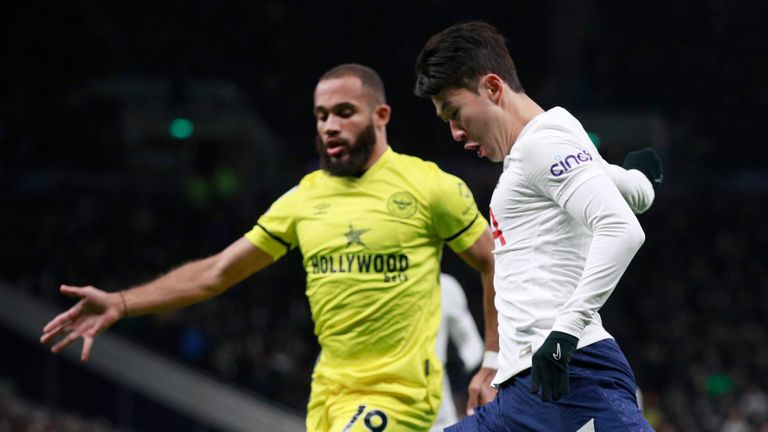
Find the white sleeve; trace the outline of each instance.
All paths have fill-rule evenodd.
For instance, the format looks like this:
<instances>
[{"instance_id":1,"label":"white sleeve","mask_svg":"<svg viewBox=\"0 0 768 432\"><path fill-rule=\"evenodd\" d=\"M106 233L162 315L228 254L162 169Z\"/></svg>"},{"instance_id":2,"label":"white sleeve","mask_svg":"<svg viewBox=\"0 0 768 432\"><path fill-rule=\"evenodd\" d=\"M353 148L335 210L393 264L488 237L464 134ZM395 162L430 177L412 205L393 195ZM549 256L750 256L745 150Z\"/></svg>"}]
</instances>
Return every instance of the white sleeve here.
<instances>
[{"instance_id":1,"label":"white sleeve","mask_svg":"<svg viewBox=\"0 0 768 432\"><path fill-rule=\"evenodd\" d=\"M634 213L640 214L649 209L653 202L655 197L653 186L646 176L641 172L635 169L627 170L619 166L610 164L603 160L603 167L613 182L617 187L622 196Z\"/></svg>"},{"instance_id":2,"label":"white sleeve","mask_svg":"<svg viewBox=\"0 0 768 432\"><path fill-rule=\"evenodd\" d=\"M597 177L587 180L574 190L564 207L571 216L589 228L593 235L582 276L575 291L559 312L552 329L580 337L584 328L590 323L593 317L607 300L632 259L644 241L645 236L639 223L613 183L607 182L605 177Z\"/></svg>"},{"instance_id":3,"label":"white sleeve","mask_svg":"<svg viewBox=\"0 0 768 432\"><path fill-rule=\"evenodd\" d=\"M444 293L443 297L444 301L443 309L449 315L446 321L448 334L455 346L467 371L474 370L482 361L484 349L484 345L474 320L468 308L466 297L462 287L455 278L445 274L441 274L441 286Z\"/></svg>"}]
</instances>

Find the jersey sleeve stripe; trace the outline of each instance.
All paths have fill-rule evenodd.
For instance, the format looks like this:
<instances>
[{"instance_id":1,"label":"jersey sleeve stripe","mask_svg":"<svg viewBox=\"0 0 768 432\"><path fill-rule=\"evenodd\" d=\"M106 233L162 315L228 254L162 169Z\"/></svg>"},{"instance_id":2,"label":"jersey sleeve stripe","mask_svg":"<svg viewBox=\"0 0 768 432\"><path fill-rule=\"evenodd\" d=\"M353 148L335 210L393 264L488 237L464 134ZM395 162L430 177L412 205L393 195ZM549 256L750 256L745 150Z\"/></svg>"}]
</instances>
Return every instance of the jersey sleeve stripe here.
<instances>
[{"instance_id":1,"label":"jersey sleeve stripe","mask_svg":"<svg viewBox=\"0 0 768 432\"><path fill-rule=\"evenodd\" d=\"M275 235L269 232L265 227L258 223L255 225L257 226L263 230L266 234L286 247L287 251L290 251L292 245Z\"/></svg>"},{"instance_id":2,"label":"jersey sleeve stripe","mask_svg":"<svg viewBox=\"0 0 768 432\"><path fill-rule=\"evenodd\" d=\"M451 236L448 238L444 239L445 242L449 242L455 239L468 230L477 220L479 216L479 213L476 213L475 217L473 218L471 222L455 234Z\"/></svg>"}]
</instances>

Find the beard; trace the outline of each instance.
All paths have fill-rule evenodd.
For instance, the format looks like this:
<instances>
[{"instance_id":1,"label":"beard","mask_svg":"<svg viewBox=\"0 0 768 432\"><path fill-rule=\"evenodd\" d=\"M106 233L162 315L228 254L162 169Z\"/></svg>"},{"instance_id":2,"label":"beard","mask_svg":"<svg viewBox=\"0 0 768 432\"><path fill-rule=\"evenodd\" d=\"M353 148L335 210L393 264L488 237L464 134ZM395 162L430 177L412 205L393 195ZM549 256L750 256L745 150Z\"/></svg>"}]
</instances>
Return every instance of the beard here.
<instances>
[{"instance_id":1,"label":"beard","mask_svg":"<svg viewBox=\"0 0 768 432\"><path fill-rule=\"evenodd\" d=\"M346 149L338 156L329 156L326 151L325 145L319 135L316 138L316 147L320 160L320 167L332 176L359 176L364 171L364 167L368 162L372 153L376 139L373 123L370 123L367 127L362 130L353 143L345 139L341 139L341 145Z\"/></svg>"}]
</instances>

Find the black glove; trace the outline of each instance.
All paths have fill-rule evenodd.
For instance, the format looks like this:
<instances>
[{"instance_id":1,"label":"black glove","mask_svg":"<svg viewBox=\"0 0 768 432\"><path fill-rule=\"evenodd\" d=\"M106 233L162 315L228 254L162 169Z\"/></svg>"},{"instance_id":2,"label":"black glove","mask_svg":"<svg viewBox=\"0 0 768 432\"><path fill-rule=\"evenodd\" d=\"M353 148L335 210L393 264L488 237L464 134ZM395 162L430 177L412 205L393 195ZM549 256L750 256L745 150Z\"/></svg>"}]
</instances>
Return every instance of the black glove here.
<instances>
[{"instance_id":1,"label":"black glove","mask_svg":"<svg viewBox=\"0 0 768 432\"><path fill-rule=\"evenodd\" d=\"M541 386L541 401L557 400L569 392L569 385L568 366L572 353L577 349L578 338L562 332L552 331L546 339L541 347L532 357L532 376L530 393L537 394Z\"/></svg>"},{"instance_id":2,"label":"black glove","mask_svg":"<svg viewBox=\"0 0 768 432\"><path fill-rule=\"evenodd\" d=\"M645 148L637 151L628 152L625 157L623 165L624 169L636 169L642 172L651 182L655 190L662 182L663 176L661 161L660 159L654 150L650 148Z\"/></svg>"}]
</instances>

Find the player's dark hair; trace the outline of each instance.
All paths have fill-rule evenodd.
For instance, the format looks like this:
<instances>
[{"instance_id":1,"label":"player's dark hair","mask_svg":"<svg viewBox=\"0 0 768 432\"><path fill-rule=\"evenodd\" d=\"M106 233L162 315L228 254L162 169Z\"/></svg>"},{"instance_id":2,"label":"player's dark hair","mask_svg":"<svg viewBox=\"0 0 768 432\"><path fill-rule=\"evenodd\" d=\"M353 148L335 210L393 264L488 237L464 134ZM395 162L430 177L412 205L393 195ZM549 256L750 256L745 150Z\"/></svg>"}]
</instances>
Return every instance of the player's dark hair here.
<instances>
[{"instance_id":1,"label":"player's dark hair","mask_svg":"<svg viewBox=\"0 0 768 432\"><path fill-rule=\"evenodd\" d=\"M416 78L414 93L420 97L432 97L447 88L463 88L477 93L477 79L485 74L492 73L499 75L514 92L525 93L519 81L514 63L507 49L504 36L492 25L478 20L454 25L431 37L417 57L415 70Z\"/></svg>"},{"instance_id":2,"label":"player's dark hair","mask_svg":"<svg viewBox=\"0 0 768 432\"><path fill-rule=\"evenodd\" d=\"M319 81L350 76L358 77L361 81L363 86L372 94L374 104L382 104L386 103L385 91L383 82L378 73L371 68L360 64L349 63L339 65L327 71L320 77Z\"/></svg>"}]
</instances>

